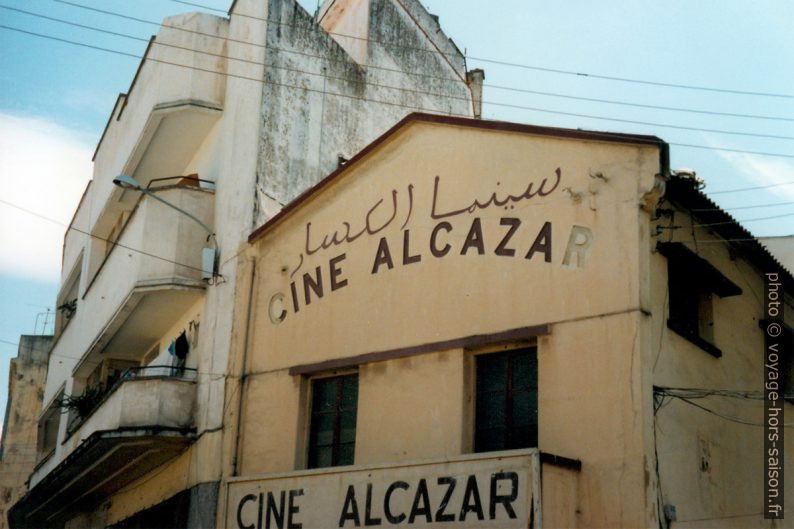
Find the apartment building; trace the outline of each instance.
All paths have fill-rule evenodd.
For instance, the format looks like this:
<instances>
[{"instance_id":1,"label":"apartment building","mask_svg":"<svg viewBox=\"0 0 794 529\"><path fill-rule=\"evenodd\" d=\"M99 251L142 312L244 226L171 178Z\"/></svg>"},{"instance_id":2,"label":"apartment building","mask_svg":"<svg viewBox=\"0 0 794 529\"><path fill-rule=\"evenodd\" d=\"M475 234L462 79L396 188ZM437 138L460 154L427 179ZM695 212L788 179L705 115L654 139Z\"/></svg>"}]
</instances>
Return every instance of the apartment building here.
<instances>
[{"instance_id":1,"label":"apartment building","mask_svg":"<svg viewBox=\"0 0 794 529\"><path fill-rule=\"evenodd\" d=\"M42 406L42 389L46 380L49 352L52 342L52 335L21 335L17 355L9 361L8 386L8 396L2 430L2 441L0 441L0 529L8 528L6 510L27 492L26 481L38 460L36 448L39 434L37 419Z\"/></svg>"},{"instance_id":2,"label":"apartment building","mask_svg":"<svg viewBox=\"0 0 794 529\"><path fill-rule=\"evenodd\" d=\"M224 470L222 452L228 435L229 355L239 311L235 297L238 288L237 263L251 231L410 112L416 110L472 116L478 111L482 71L466 72L464 57L417 0L328 1L312 16L292 0L236 0L225 18L196 12L167 18L149 46L127 93L119 96L94 154L94 173L65 236L57 321L38 422L37 458L25 494L9 511L11 527L213 527Z\"/></svg>"}]
</instances>

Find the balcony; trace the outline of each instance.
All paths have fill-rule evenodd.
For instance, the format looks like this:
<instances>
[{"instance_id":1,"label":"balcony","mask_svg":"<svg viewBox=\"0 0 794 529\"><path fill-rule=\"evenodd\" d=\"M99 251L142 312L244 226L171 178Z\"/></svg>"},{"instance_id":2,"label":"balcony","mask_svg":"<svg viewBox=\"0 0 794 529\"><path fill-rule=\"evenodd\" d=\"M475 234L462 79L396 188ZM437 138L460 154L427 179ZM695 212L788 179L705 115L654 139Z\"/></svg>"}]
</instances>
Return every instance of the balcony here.
<instances>
[{"instance_id":1,"label":"balcony","mask_svg":"<svg viewBox=\"0 0 794 529\"><path fill-rule=\"evenodd\" d=\"M13 508L9 514L15 527L45 527L56 526L64 520L85 509L173 458L185 449L193 440L193 420L196 401L196 370L166 366L147 367L127 370L124 374L73 427L72 435L64 442L68 456L49 472L40 469L31 476L30 490Z\"/></svg>"},{"instance_id":2,"label":"balcony","mask_svg":"<svg viewBox=\"0 0 794 529\"><path fill-rule=\"evenodd\" d=\"M201 249L208 245L206 231L194 221L183 214L147 196L142 196L127 222L119 239L97 257L92 250L92 259L99 259L85 295L78 307L78 317L88 313L91 318L81 318L79 334L82 343L69 343L70 351L86 351L73 370L73 377L84 378L105 358L139 361L144 353L194 304L203 297L206 285L202 280ZM157 192L159 197L194 215L206 224L212 225L214 193L210 190L191 186L170 186Z\"/></svg>"},{"instance_id":3,"label":"balcony","mask_svg":"<svg viewBox=\"0 0 794 529\"><path fill-rule=\"evenodd\" d=\"M126 369L118 380L106 387L88 388L72 407L73 412L67 425L67 438L64 444L73 444L75 439L87 438L95 431L154 425L171 428L188 428L192 425L196 375L195 369L166 366L147 366Z\"/></svg>"}]
</instances>

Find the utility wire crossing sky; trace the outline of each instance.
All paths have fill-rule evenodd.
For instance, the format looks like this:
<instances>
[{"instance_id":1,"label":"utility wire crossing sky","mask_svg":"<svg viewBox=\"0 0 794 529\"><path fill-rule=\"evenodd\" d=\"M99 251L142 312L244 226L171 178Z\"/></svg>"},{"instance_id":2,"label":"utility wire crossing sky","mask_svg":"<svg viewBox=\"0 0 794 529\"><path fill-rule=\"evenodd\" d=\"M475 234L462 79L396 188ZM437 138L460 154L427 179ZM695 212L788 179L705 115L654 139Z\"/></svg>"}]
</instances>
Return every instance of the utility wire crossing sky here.
<instances>
[{"instance_id":1,"label":"utility wire crossing sky","mask_svg":"<svg viewBox=\"0 0 794 529\"><path fill-rule=\"evenodd\" d=\"M483 117L530 124L659 136L671 145L671 167L693 167L708 186L703 190L728 212L739 212L741 221L757 236L794 233L794 92L794 40L789 37L794 18L789 2L766 0L751 5L742 0L671 1L659 4L575 0L559 3L500 0L498 10L487 2L430 0L423 2L466 56L467 69L484 68L486 75ZM15 355L19 334L36 332L37 315L53 308L58 286L63 235L91 174L91 156L119 92L127 92L146 46L165 16L195 10L226 17L229 1L142 0L132 3L119 0L0 0L0 161L0 385L5 383L7 359ZM412 88L388 86L397 95L402 90L422 90L427 76L410 74ZM300 5L313 14L317 0L301 0ZM410 47L415 53L439 53L435 49ZM323 76L323 72L302 72L312 76ZM196 68L175 63L174 68Z\"/></svg>"}]
</instances>

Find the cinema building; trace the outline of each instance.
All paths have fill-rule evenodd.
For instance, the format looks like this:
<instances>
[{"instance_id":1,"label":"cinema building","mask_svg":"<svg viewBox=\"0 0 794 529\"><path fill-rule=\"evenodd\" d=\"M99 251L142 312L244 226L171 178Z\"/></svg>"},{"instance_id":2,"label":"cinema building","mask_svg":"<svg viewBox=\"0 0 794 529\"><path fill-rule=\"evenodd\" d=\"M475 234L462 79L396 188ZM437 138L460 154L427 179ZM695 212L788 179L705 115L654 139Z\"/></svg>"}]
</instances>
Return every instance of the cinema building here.
<instances>
[{"instance_id":1,"label":"cinema building","mask_svg":"<svg viewBox=\"0 0 794 529\"><path fill-rule=\"evenodd\" d=\"M169 19L153 42L128 93L120 97L96 152L94 176L65 239L58 320L38 420L37 460L24 495L9 510L11 528L169 528L307 529L379 526L527 528L556 527L780 527L779 521L763 519L763 422L765 282L774 283L783 314L778 372L781 395L791 396L792 277L749 233L705 196L693 175L670 173L667 145L655 137L547 128L478 120L482 71L466 71L464 58L417 0L328 0L313 18L291 0L237 0L226 18L192 13ZM780 416L794 417L790 400L780 399ZM792 438L780 431L779 445L793 454ZM784 470L794 475L790 456Z\"/></svg>"},{"instance_id":2,"label":"cinema building","mask_svg":"<svg viewBox=\"0 0 794 529\"><path fill-rule=\"evenodd\" d=\"M237 310L225 417L227 470L221 493L218 526L251 529L270 527L781 527L762 515L764 452L761 421L764 366L763 310L764 273L776 273L790 340L791 276L743 228L706 198L694 177L669 172L667 145L653 137L586 132L416 114L406 118L249 235L250 246L238 262ZM790 350L780 383L791 392ZM783 413L794 416L790 400L780 401ZM793 450L790 434L784 448Z\"/></svg>"}]
</instances>

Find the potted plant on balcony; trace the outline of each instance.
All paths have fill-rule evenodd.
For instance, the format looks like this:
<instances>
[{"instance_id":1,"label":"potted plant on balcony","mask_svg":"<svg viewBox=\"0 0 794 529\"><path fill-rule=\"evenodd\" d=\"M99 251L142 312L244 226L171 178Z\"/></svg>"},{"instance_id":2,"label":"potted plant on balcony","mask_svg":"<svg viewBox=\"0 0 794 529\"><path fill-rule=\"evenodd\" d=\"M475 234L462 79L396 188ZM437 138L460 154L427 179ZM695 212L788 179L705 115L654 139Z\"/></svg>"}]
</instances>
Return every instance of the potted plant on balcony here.
<instances>
[{"instance_id":1,"label":"potted plant on balcony","mask_svg":"<svg viewBox=\"0 0 794 529\"><path fill-rule=\"evenodd\" d=\"M103 396L103 391L98 387L89 387L85 389L81 395L75 396L71 395L62 397L56 401L58 406L62 409L67 410L74 411L79 419L84 419L96 408Z\"/></svg>"}]
</instances>

